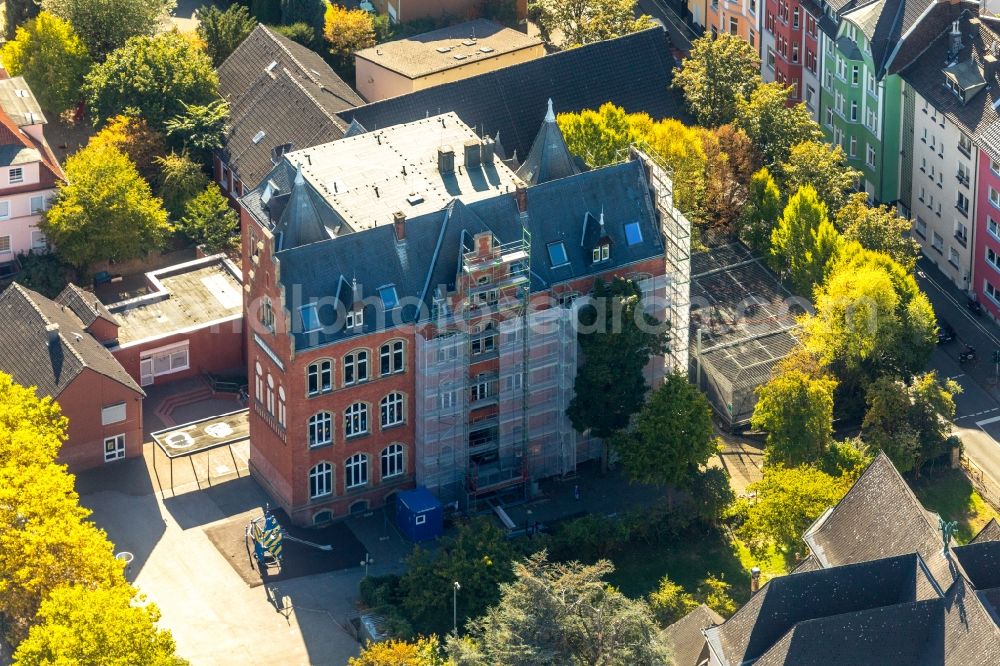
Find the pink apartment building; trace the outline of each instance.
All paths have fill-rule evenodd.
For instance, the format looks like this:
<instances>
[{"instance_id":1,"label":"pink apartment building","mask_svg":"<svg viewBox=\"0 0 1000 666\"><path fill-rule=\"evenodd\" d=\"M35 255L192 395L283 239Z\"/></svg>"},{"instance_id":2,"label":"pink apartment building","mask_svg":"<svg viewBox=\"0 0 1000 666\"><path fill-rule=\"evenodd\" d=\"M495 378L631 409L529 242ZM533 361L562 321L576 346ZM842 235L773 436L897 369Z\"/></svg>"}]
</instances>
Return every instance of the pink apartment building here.
<instances>
[{"instance_id":1,"label":"pink apartment building","mask_svg":"<svg viewBox=\"0 0 1000 666\"><path fill-rule=\"evenodd\" d=\"M972 287L975 295L994 319L1000 319L1000 154L991 155L989 150L981 149L979 153L978 175L976 191L976 216L974 238L974 247Z\"/></svg>"},{"instance_id":2,"label":"pink apartment building","mask_svg":"<svg viewBox=\"0 0 1000 666\"><path fill-rule=\"evenodd\" d=\"M22 77L0 80L0 267L13 262L17 255L32 250L45 250L47 246L45 236L37 228L42 211L47 208L57 183L65 177L44 137L43 130L46 120L36 100Z\"/></svg>"}]
</instances>

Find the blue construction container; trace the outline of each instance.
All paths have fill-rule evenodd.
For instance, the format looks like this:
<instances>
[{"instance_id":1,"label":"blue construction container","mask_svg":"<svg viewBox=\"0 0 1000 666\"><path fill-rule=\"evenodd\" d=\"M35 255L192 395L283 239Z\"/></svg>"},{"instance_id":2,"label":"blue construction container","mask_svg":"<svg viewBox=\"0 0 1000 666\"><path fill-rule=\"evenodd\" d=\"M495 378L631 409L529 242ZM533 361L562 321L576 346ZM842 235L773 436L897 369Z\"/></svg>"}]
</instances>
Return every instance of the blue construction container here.
<instances>
[{"instance_id":1,"label":"blue construction container","mask_svg":"<svg viewBox=\"0 0 1000 666\"><path fill-rule=\"evenodd\" d=\"M401 532L409 539L414 542L420 542L433 539L442 534L443 530L443 511L441 503L431 492L424 487L419 487L412 490L400 492L397 497L396 506L396 522Z\"/></svg>"}]
</instances>

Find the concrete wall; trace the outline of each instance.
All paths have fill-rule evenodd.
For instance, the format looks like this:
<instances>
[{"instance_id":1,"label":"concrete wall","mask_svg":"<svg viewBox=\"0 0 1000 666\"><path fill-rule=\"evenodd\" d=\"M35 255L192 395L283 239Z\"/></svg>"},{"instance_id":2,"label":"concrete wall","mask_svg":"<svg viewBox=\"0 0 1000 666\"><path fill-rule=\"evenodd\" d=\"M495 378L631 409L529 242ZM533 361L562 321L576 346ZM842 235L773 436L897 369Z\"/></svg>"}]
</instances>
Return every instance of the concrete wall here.
<instances>
[{"instance_id":1,"label":"concrete wall","mask_svg":"<svg viewBox=\"0 0 1000 666\"><path fill-rule=\"evenodd\" d=\"M59 461L68 465L71 472L104 465L104 438L125 433L127 458L141 455L143 437L142 428L142 396L121 384L90 369L85 369L56 399L69 422L68 439L59 453ZM126 421L106 425L101 424L102 408L122 402L126 404Z\"/></svg>"}]
</instances>

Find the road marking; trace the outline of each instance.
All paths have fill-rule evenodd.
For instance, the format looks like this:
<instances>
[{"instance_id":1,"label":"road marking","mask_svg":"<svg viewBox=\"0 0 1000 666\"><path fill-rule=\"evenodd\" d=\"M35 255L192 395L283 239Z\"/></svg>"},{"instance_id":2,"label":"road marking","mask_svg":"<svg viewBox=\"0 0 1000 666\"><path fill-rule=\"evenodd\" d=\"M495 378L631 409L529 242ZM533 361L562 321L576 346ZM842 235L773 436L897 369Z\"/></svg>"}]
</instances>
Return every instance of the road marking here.
<instances>
[{"instance_id":1,"label":"road marking","mask_svg":"<svg viewBox=\"0 0 1000 666\"><path fill-rule=\"evenodd\" d=\"M946 299L959 309L959 314L963 316L998 346L1000 346L1000 340L988 329L972 315L967 310L967 306L961 304L953 297L933 278L925 271L919 269L917 274L935 287L941 294Z\"/></svg>"},{"instance_id":2,"label":"road marking","mask_svg":"<svg viewBox=\"0 0 1000 666\"><path fill-rule=\"evenodd\" d=\"M976 422L976 425L980 427L996 422L1000 422L1000 416L997 416L979 421Z\"/></svg>"},{"instance_id":3,"label":"road marking","mask_svg":"<svg viewBox=\"0 0 1000 666\"><path fill-rule=\"evenodd\" d=\"M965 376L965 374L963 373L948 378L951 380L957 380Z\"/></svg>"}]
</instances>

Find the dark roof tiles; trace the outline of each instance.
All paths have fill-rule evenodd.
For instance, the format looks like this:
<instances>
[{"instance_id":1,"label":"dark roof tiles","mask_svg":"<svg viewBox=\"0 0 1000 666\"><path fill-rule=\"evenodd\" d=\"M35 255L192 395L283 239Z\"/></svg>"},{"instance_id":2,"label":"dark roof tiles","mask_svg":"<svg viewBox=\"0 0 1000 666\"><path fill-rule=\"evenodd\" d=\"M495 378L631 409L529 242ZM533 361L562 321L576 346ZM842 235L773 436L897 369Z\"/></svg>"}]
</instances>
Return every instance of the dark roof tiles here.
<instances>
[{"instance_id":1,"label":"dark roof tiles","mask_svg":"<svg viewBox=\"0 0 1000 666\"><path fill-rule=\"evenodd\" d=\"M707 655L708 650L706 640L703 633L704 629L721 624L725 621L723 617L703 603L681 619L667 627L662 634L671 647L671 666L698 666Z\"/></svg>"}]
</instances>

